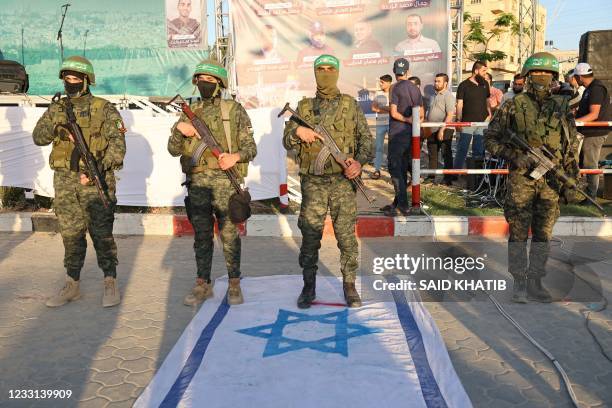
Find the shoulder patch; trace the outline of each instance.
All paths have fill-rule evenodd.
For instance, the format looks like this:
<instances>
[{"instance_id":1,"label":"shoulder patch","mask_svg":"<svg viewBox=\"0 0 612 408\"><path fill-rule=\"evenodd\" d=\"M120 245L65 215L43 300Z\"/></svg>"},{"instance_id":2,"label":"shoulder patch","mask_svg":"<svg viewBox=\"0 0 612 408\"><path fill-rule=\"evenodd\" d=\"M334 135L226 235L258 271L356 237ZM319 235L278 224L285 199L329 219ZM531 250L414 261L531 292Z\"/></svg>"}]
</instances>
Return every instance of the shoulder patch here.
<instances>
[{"instance_id":1,"label":"shoulder patch","mask_svg":"<svg viewBox=\"0 0 612 408\"><path fill-rule=\"evenodd\" d=\"M128 131L127 130L122 119L118 119L115 121L115 125L118 130L123 134L124 134Z\"/></svg>"}]
</instances>

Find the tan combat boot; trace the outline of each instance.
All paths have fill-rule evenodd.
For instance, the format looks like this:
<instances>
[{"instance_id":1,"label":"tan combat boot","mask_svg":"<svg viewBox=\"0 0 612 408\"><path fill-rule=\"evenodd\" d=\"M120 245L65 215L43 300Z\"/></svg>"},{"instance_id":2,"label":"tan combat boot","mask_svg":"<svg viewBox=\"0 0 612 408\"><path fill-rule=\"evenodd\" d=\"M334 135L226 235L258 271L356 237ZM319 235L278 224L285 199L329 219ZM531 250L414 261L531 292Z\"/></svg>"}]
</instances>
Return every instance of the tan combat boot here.
<instances>
[{"instance_id":1,"label":"tan combat boot","mask_svg":"<svg viewBox=\"0 0 612 408\"><path fill-rule=\"evenodd\" d=\"M104 277L103 307L111 307L120 304L120 294L118 284L116 278L110 276Z\"/></svg>"},{"instance_id":2,"label":"tan combat boot","mask_svg":"<svg viewBox=\"0 0 612 408\"><path fill-rule=\"evenodd\" d=\"M190 293L184 299L184 304L187 306L192 306L197 305L203 302L207 299L213 297L213 289L212 284L207 282L203 278L198 278L195 285Z\"/></svg>"},{"instance_id":3,"label":"tan combat boot","mask_svg":"<svg viewBox=\"0 0 612 408\"><path fill-rule=\"evenodd\" d=\"M51 307L58 307L63 305L70 301L76 300L80 298L79 281L75 281L74 279L67 275L65 284L58 294L49 298L46 303L46 306Z\"/></svg>"},{"instance_id":4,"label":"tan combat boot","mask_svg":"<svg viewBox=\"0 0 612 408\"><path fill-rule=\"evenodd\" d=\"M343 288L345 300L349 308L356 308L362 306L362 302L358 292L355 286L355 282L343 282Z\"/></svg>"},{"instance_id":5,"label":"tan combat boot","mask_svg":"<svg viewBox=\"0 0 612 408\"><path fill-rule=\"evenodd\" d=\"M229 285L227 295L227 300L229 305L235 305L242 304L244 301L242 293L240 286L240 278L229 278Z\"/></svg>"}]
</instances>

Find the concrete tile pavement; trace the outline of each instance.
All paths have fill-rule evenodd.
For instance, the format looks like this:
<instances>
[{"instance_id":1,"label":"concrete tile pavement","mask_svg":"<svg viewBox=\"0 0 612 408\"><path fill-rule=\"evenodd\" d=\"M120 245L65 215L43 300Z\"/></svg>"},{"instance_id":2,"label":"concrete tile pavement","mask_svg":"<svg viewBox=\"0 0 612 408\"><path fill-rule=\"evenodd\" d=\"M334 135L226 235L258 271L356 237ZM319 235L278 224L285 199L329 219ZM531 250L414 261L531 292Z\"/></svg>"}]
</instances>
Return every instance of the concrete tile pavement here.
<instances>
[{"instance_id":1,"label":"concrete tile pavement","mask_svg":"<svg viewBox=\"0 0 612 408\"><path fill-rule=\"evenodd\" d=\"M193 283L195 263L193 258L191 237L130 236L117 238L120 258L119 279L124 302L117 308L105 309L101 307L102 273L98 270L91 244L82 276L82 299L59 309L49 309L44 306L45 298L58 289L63 281L61 237L54 234L30 234L0 233L0 372L9 374L0 376L0 406L15 407L113 407L130 406L149 381L196 311L182 305L182 299ZM446 343L453 363L475 407L558 407L569 406L569 400L552 365L505 320L488 301L426 303ZM504 304L511 314L555 355L567 370L584 407L603 407L612 403L612 364L603 359L584 327L584 321L580 313L584 303L569 302L546 305L530 304L525 306ZM297 261L300 239L245 237L243 243L243 272L248 276L301 273ZM598 261L610 257L610 240L590 239L591 262L583 261L601 277L601 286L609 298L612 291L612 269ZM9 389L70 389L73 395L69 400L8 400ZM362 246L374 252L383 247L403 253L408 246L416 248L424 241L407 238L374 238L361 240ZM321 252L321 276L337 274L338 252L334 239L325 239ZM612 311L593 315L593 326L608 350L612 350ZM218 247L213 262L214 277L224 276L226 268ZM503 254L503 241L493 242Z\"/></svg>"}]
</instances>

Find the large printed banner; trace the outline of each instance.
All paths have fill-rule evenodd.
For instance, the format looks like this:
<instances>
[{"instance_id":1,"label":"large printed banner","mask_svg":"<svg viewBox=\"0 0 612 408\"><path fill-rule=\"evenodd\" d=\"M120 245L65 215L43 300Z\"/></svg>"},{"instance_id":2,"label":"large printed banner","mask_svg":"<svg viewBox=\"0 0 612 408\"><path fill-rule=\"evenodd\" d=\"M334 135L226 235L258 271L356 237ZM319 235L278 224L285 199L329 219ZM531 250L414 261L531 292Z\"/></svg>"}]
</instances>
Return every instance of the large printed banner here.
<instances>
[{"instance_id":1,"label":"large printed banner","mask_svg":"<svg viewBox=\"0 0 612 408\"><path fill-rule=\"evenodd\" d=\"M72 2L68 8L63 27L64 56L83 55L92 61L96 75L95 94L128 94L148 96L157 95L173 96L179 92L188 95L192 93L191 75L196 64L207 56L206 29L206 0L80 0ZM69 1L63 0L0 0L0 58L17 61L24 64L29 75L30 94L49 95L62 89L58 74L61 58L57 35L61 19L61 6Z\"/></svg>"},{"instance_id":2,"label":"large printed banner","mask_svg":"<svg viewBox=\"0 0 612 408\"><path fill-rule=\"evenodd\" d=\"M169 48L189 48L193 47L200 48L207 45L203 40L206 34L202 30L202 22L205 21L206 11L206 5L203 0L166 0L166 10L167 40ZM204 29L206 28L204 23Z\"/></svg>"},{"instance_id":3,"label":"large printed banner","mask_svg":"<svg viewBox=\"0 0 612 408\"><path fill-rule=\"evenodd\" d=\"M349 93L364 102L376 88L379 76L391 73L394 60L402 56L410 60L410 74L420 78L424 93L430 91L436 73L449 73L449 31L448 5L446 0L232 0L231 13L235 34L237 85L240 100L248 106L283 106L285 101L294 101L305 95L312 95L315 89L313 62L320 54L333 54L341 60L339 87L342 92Z\"/></svg>"}]
</instances>

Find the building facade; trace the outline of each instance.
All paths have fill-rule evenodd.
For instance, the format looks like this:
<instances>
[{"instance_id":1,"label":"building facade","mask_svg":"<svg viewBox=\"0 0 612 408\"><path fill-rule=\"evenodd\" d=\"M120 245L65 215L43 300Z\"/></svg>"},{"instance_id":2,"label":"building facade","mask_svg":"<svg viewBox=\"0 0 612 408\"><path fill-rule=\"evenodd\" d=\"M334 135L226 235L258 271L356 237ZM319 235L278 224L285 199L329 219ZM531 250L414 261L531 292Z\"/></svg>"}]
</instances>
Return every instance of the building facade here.
<instances>
[{"instance_id":1,"label":"building facade","mask_svg":"<svg viewBox=\"0 0 612 408\"><path fill-rule=\"evenodd\" d=\"M520 71L519 60L520 62L518 37L510 34L507 32L501 35L499 39L493 38L489 44L489 50L497 50L502 51L507 55L504 60L496 61L489 64L490 70L494 80L507 80L512 79L513 75ZM503 13L511 13L518 18L519 14L520 0L463 0L464 9L464 13L468 13L475 19L481 21L486 31L492 29L498 16ZM546 9L538 3L537 12L537 19L536 24L538 28L536 33L535 52L545 50L546 14ZM463 65L464 77L469 75L474 62L471 57L470 53L464 54ZM469 29L469 25L466 21L463 28L464 38ZM477 52L482 50L474 47L470 44L469 49ZM531 0L522 0L525 6L531 4ZM530 25L530 19L527 24Z\"/></svg>"}]
</instances>

